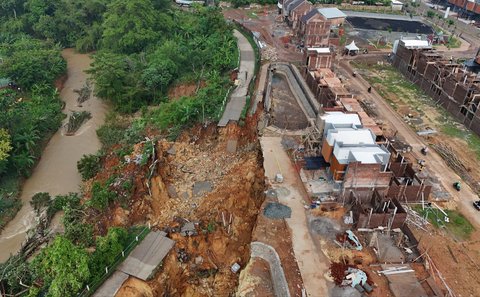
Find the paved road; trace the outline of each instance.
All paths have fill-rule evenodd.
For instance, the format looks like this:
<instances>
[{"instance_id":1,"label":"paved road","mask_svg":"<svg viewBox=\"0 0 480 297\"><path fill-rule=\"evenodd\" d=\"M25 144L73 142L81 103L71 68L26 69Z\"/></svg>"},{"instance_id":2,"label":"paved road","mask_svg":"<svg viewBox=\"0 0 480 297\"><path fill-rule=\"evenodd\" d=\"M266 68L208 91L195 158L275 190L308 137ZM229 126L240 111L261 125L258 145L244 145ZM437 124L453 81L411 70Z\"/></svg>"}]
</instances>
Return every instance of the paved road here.
<instances>
[{"instance_id":1,"label":"paved road","mask_svg":"<svg viewBox=\"0 0 480 297\"><path fill-rule=\"evenodd\" d=\"M419 16L415 16L411 19L410 16L402 15L384 14L378 13L365 12L351 11L343 11L347 16L348 17L363 17L367 18L386 19L394 20L415 21L420 21L423 19Z\"/></svg>"},{"instance_id":2,"label":"paved road","mask_svg":"<svg viewBox=\"0 0 480 297\"><path fill-rule=\"evenodd\" d=\"M230 99L225 108L223 115L218 124L221 127L225 127L229 121L238 121L245 106L246 102L246 96L248 91L248 87L254 74L255 62L255 57L253 48L245 36L235 29L234 34L238 41L238 46L240 53L240 62L238 78L240 83L232 93Z\"/></svg>"},{"instance_id":3,"label":"paved road","mask_svg":"<svg viewBox=\"0 0 480 297\"><path fill-rule=\"evenodd\" d=\"M427 143L406 123L403 120L397 112L373 89L371 94L367 93L367 89L370 84L359 75L355 78L351 76L352 70L348 61L341 61L340 66L345 70L345 74L349 80L349 84L361 92L361 96L370 100L376 104L377 111L383 121L388 123L398 131L398 134L402 136L408 144L412 146L413 155L418 158L425 159L429 173L439 179L442 185L458 203L459 210L469 218L472 223L478 228L480 228L480 217L472 205L472 201L477 200L478 197L467 184L462 183L462 190L459 192L453 189L453 182L461 179L444 161L433 149L427 156L420 156L420 151L422 147L427 146Z\"/></svg>"},{"instance_id":4,"label":"paved road","mask_svg":"<svg viewBox=\"0 0 480 297\"><path fill-rule=\"evenodd\" d=\"M278 193L278 198L279 202L290 207L292 211L291 218L285 219L291 231L293 249L308 296L328 296L328 289L326 280L324 276L329 270L329 261L319 248L315 244L309 230L307 219L304 206L307 202L308 196L305 190L304 186L291 162L290 158L283 149L281 142L281 137L262 137L260 141L263 153L265 174L272 184L273 188L283 188ZM276 173L281 173L284 178L284 182L280 184L273 183L274 177Z\"/></svg>"}]
</instances>

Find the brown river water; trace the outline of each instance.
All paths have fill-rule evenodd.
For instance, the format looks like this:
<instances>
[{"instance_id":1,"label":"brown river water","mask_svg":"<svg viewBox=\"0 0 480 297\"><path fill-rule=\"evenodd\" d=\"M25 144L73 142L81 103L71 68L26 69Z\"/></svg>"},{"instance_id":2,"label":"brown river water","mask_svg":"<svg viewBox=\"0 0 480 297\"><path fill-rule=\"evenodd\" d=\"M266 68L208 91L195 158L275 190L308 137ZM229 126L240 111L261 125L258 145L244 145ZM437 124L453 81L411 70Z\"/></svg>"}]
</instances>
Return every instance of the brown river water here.
<instances>
[{"instance_id":1,"label":"brown river water","mask_svg":"<svg viewBox=\"0 0 480 297\"><path fill-rule=\"evenodd\" d=\"M48 192L52 196L80 191L81 177L78 173L76 163L83 155L95 153L101 146L96 134L96 129L103 124L108 108L106 104L93 96L81 105L84 107L78 107L76 102L78 95L72 90L79 89L85 84L87 77L84 71L90 67L91 60L88 55L75 53L73 49L66 49L61 53L67 62L68 77L60 94L61 99L66 103L64 113L68 114L72 111L86 110L91 112L92 118L82 125L74 136L65 136L62 127L57 131L50 140L44 151L40 160L33 172L32 176L25 181L22 190L21 199L23 204L21 209L16 216L5 228L0 234L0 263L5 261L10 255L17 253L26 238L26 231L35 225L35 214L29 203L33 195L38 192Z\"/></svg>"}]
</instances>

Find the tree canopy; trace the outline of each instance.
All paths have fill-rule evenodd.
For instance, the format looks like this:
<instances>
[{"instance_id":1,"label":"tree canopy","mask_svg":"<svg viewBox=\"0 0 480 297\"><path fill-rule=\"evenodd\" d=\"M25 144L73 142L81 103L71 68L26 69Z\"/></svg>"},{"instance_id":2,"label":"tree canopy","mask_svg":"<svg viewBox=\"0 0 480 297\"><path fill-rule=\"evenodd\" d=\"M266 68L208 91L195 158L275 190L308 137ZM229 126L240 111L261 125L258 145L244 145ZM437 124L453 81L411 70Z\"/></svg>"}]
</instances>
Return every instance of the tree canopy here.
<instances>
[{"instance_id":1,"label":"tree canopy","mask_svg":"<svg viewBox=\"0 0 480 297\"><path fill-rule=\"evenodd\" d=\"M49 283L47 295L54 297L73 296L82 288L84 283L90 276L90 272L88 266L88 254L84 249L77 247L69 240L62 236L57 236L51 245L44 249L39 256L34 259L34 264L39 274L43 276L45 281Z\"/></svg>"}]
</instances>

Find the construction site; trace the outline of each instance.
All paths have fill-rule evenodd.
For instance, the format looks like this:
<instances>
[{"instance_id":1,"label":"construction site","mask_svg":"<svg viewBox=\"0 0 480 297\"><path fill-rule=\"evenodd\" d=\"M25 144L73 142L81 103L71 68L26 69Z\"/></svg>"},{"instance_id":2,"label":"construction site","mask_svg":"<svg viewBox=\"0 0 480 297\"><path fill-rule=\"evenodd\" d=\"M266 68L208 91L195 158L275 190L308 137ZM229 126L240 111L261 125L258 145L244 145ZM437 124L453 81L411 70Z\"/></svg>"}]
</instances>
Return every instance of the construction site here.
<instances>
[{"instance_id":1,"label":"construction site","mask_svg":"<svg viewBox=\"0 0 480 297\"><path fill-rule=\"evenodd\" d=\"M422 126L423 135L413 128L403 115L382 97L383 93L362 74L369 70L355 69L356 62L371 65L390 62L438 103L474 132L479 133L477 118L479 79L456 64L444 59L430 48L410 47L402 40L389 58L379 50L375 55L353 57L361 52L355 44L339 45L346 15L337 8L318 8L304 0L287 0L274 7L253 6L249 9L224 9L224 16L240 26L235 34L239 42L240 64L235 77L236 88L230 97L219 123L203 123L187 129L174 141L155 138L157 131L149 131L147 137L128 155L121 157L112 150L106 154L102 170L93 180L103 182L113 175L118 180L131 180L133 184L127 206L116 203L110 212L89 213L89 221L95 222L95 233L103 234L111 226L147 225L153 230L93 296L328 296L339 297L476 296L480 290L480 282L477 277L480 246L479 218L471 203L477 199L476 170L467 170L479 161L467 154L447 154L427 137L437 137L441 132ZM137 162L148 144L154 150L145 165ZM260 50L259 64L255 68L254 46ZM169 90L169 94L181 93L185 86ZM456 172L455 166L463 165L465 175ZM84 185L88 194L92 184L90 180ZM247 115L241 119L245 107Z\"/></svg>"}]
</instances>

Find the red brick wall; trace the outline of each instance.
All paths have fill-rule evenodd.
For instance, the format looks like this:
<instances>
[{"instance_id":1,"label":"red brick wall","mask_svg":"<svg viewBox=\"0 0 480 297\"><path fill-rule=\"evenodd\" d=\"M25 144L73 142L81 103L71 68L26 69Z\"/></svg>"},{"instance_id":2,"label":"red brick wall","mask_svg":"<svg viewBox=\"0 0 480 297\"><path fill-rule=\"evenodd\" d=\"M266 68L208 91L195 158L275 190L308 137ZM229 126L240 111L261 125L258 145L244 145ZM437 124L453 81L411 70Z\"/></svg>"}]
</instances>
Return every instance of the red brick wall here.
<instances>
[{"instance_id":1,"label":"red brick wall","mask_svg":"<svg viewBox=\"0 0 480 297\"><path fill-rule=\"evenodd\" d=\"M385 172L381 172L381 164L362 164L358 162L353 162L348 165L344 179L344 187L347 188L363 187L372 188L387 188L393 175L393 173L389 171Z\"/></svg>"},{"instance_id":2,"label":"red brick wall","mask_svg":"<svg viewBox=\"0 0 480 297\"><path fill-rule=\"evenodd\" d=\"M299 27L300 19L301 17L307 13L312 9L312 5L310 2L306 1L304 1L304 2L291 11L291 16L290 20L292 23L292 27L294 30L298 28Z\"/></svg>"}]
</instances>

